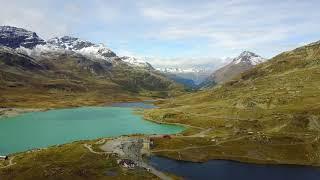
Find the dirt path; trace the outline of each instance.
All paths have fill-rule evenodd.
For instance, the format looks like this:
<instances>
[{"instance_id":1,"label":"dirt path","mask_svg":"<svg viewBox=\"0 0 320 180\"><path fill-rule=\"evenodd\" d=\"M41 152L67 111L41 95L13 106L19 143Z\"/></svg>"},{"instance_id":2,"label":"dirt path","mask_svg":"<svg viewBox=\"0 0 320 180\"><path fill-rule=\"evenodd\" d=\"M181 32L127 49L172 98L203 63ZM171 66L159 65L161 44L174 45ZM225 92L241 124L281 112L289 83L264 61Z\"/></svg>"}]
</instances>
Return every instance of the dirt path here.
<instances>
[{"instance_id":1,"label":"dirt path","mask_svg":"<svg viewBox=\"0 0 320 180\"><path fill-rule=\"evenodd\" d=\"M208 133L213 129L211 128L204 130L196 134L195 134L188 136L182 136L185 137L205 137L207 133Z\"/></svg>"},{"instance_id":2,"label":"dirt path","mask_svg":"<svg viewBox=\"0 0 320 180\"><path fill-rule=\"evenodd\" d=\"M181 110L171 109L176 112L185 114L186 115L190 115L198 117L206 117L219 119L234 120L258 120L260 119L244 118L239 118L233 117L221 116L207 115L195 113L187 112L179 111Z\"/></svg>"},{"instance_id":3,"label":"dirt path","mask_svg":"<svg viewBox=\"0 0 320 180\"><path fill-rule=\"evenodd\" d=\"M193 128L202 130L206 128L204 128L200 127L187 124L179 123L172 123L168 122L158 121L152 119L148 119L148 117L146 120L160 124L161 124L176 125L181 126Z\"/></svg>"},{"instance_id":4,"label":"dirt path","mask_svg":"<svg viewBox=\"0 0 320 180\"><path fill-rule=\"evenodd\" d=\"M93 150L91 145L85 144L84 145L85 149L86 148L92 153L102 155L107 153L105 152L97 152Z\"/></svg>"},{"instance_id":5,"label":"dirt path","mask_svg":"<svg viewBox=\"0 0 320 180\"><path fill-rule=\"evenodd\" d=\"M9 163L8 165L1 167L0 168L1 169L7 168L16 164L17 163L13 163L13 161L15 157L14 156L10 158Z\"/></svg>"}]
</instances>

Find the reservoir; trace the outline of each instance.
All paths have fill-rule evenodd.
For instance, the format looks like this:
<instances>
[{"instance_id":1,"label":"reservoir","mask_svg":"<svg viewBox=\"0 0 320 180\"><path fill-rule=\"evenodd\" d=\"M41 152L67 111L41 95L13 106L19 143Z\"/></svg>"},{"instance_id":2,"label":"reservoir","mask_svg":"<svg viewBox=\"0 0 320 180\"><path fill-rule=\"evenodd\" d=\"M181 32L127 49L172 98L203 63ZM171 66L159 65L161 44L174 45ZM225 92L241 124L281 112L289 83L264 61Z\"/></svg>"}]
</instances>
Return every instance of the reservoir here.
<instances>
[{"instance_id":1,"label":"reservoir","mask_svg":"<svg viewBox=\"0 0 320 180\"><path fill-rule=\"evenodd\" d=\"M150 158L150 164L157 169L161 171L166 172L191 180L205 180L209 179L226 180L291 180L320 180L320 168L314 167L303 166L285 165L263 165L244 163L237 162L233 161L221 160L212 160L207 162L201 163L196 163L183 161L179 161L171 159L160 157L154 156Z\"/></svg>"},{"instance_id":2,"label":"reservoir","mask_svg":"<svg viewBox=\"0 0 320 180\"><path fill-rule=\"evenodd\" d=\"M36 112L26 113L18 116L6 118L0 118L0 154L5 155L37 148L42 148L54 145L69 143L74 141L95 139L105 137L111 137L134 134L174 134L182 131L186 128L180 126L172 125L159 124L144 120L142 117L134 113L135 109L125 105L122 105L126 107L87 107L51 110L43 112Z\"/></svg>"}]
</instances>

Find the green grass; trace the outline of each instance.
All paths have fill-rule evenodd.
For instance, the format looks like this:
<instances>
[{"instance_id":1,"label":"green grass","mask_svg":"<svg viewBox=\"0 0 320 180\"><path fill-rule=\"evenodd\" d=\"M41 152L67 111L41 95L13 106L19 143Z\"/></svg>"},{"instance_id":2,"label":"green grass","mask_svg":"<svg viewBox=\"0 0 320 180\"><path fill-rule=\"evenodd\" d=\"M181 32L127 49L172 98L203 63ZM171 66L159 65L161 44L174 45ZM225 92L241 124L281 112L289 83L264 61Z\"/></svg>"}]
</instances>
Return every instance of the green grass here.
<instances>
[{"instance_id":1,"label":"green grass","mask_svg":"<svg viewBox=\"0 0 320 180\"><path fill-rule=\"evenodd\" d=\"M258 147L258 153L260 157L260 161L268 161L268 158L274 159L274 162L304 164L313 164L320 161L319 150L312 144L312 140L303 138L309 134L320 136L320 44L316 45L302 47L292 51L281 54L251 70L245 72L236 78L218 87L203 91L183 95L174 99L163 101L158 104L161 108L152 110L148 110L144 113L146 118L161 122L180 123L194 126L206 129L211 128L212 130L206 134L207 137L216 138L223 138L231 140L243 136L247 136L249 132L266 134L270 137L284 136L285 137L302 139L305 143L298 146L283 146L280 145L274 146L272 142L270 145L257 145L258 141L247 146L240 146L237 143L229 144L231 151L225 151L225 155L217 154L211 157L210 154L216 149L221 149L221 147L214 147L190 152L185 158L187 160L198 160L197 155L192 155L192 152L207 157L202 159L218 158L222 157L237 160L243 160L242 156L232 156L240 148L247 153ZM295 151L304 153L314 157L316 159L309 159L305 156L297 157ZM247 144L247 139L235 141L236 142ZM174 156L178 159L178 156L171 152L170 157ZM254 157L250 155L245 158L251 158ZM291 148L286 152L286 147ZM268 153L263 149L268 149ZM279 153L281 157L277 156Z\"/></svg>"},{"instance_id":2,"label":"green grass","mask_svg":"<svg viewBox=\"0 0 320 180\"><path fill-rule=\"evenodd\" d=\"M89 152L83 145L85 143L95 143L95 141L84 141L80 142L76 142L69 144L52 147L35 152L29 153L23 153L12 155L16 158L12 161L17 164L4 169L0 169L0 180L9 180L13 179L17 180L21 179L25 180L30 179L30 180L37 179L103 179L155 179L157 178L145 170L141 169L130 170L119 167L114 156L104 155L100 155ZM116 176L107 176L106 173L110 171L116 174Z\"/></svg>"}]
</instances>

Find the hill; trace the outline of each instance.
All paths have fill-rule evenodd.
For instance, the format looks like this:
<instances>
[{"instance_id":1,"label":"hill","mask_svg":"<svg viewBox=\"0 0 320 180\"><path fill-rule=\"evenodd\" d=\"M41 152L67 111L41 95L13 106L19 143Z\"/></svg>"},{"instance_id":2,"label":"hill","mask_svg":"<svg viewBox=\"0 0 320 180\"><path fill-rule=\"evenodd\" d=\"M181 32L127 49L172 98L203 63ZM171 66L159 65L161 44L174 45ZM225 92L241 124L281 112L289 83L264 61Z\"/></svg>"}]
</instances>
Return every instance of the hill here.
<instances>
[{"instance_id":1,"label":"hill","mask_svg":"<svg viewBox=\"0 0 320 180\"><path fill-rule=\"evenodd\" d=\"M191 128L184 134L193 136L174 138L164 141L158 138L156 145L158 154L178 159L197 161L205 161L209 159L228 159L260 163L274 163L319 165L320 159L319 147L320 123L320 43L316 42L278 55L266 62L258 65L219 87L209 89L201 92L193 93L159 103L160 109L145 111L145 117L154 121L185 124ZM182 148L191 146L195 148Z\"/></svg>"}]
</instances>

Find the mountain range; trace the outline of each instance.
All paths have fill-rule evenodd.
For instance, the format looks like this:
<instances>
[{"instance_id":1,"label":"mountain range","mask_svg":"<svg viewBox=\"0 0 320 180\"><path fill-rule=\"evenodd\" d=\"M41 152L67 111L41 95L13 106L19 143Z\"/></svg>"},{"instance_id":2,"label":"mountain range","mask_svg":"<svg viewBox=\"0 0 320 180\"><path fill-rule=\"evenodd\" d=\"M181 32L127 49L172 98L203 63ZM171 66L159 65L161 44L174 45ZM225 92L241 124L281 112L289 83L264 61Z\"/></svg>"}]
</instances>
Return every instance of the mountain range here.
<instances>
[{"instance_id":1,"label":"mountain range","mask_svg":"<svg viewBox=\"0 0 320 180\"><path fill-rule=\"evenodd\" d=\"M114 52L102 44L97 44L77 38L68 36L58 37L53 38L46 41L42 39L34 32L19 28L7 26L0 26L0 80L1 88L0 99L4 102L2 106L23 106L26 102L35 106L42 106L39 104L46 104L46 106L73 106L78 101L79 104L90 104L100 102L110 102L120 99L134 99L137 97L161 97L168 96L172 93L180 91L181 87L153 68L150 64L142 62L134 58L122 57L117 56ZM72 98L75 102L68 101Z\"/></svg>"},{"instance_id":2,"label":"mountain range","mask_svg":"<svg viewBox=\"0 0 320 180\"><path fill-rule=\"evenodd\" d=\"M117 67L126 66L135 70L139 69L154 75L153 77L161 77L162 80L166 78L179 84L181 84L188 88L194 89L199 87L203 88L213 84L223 82L244 71L262 61L263 59L253 53L247 52L242 53L239 57L234 59L230 64L216 71L212 75L213 68L209 65L199 66L201 65L193 66L188 68L174 67L154 68L151 64L140 58L132 57L119 57L113 51L102 44L97 44L74 37L66 36L50 38L46 41L41 38L34 32L19 28L8 26L0 26L0 45L12 49L11 53L18 53L23 54L32 58L38 63L45 65L49 65L53 66L52 59L59 59L67 57L72 57L80 59L77 65L90 72L97 75L101 75L116 69Z\"/></svg>"},{"instance_id":3,"label":"mountain range","mask_svg":"<svg viewBox=\"0 0 320 180\"><path fill-rule=\"evenodd\" d=\"M194 65L187 68L183 68L175 66L161 67L156 69L165 74L171 79L184 85L188 87L192 87L194 89L201 89L211 87L217 84L221 84L230 80L241 73L267 60L252 52L244 51L238 56L234 58L227 58L221 61L229 63L221 66L223 67L218 68L214 64Z\"/></svg>"}]
</instances>

